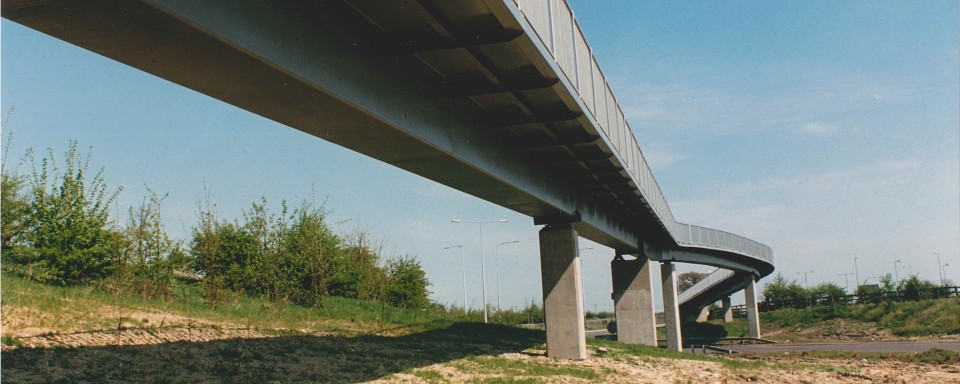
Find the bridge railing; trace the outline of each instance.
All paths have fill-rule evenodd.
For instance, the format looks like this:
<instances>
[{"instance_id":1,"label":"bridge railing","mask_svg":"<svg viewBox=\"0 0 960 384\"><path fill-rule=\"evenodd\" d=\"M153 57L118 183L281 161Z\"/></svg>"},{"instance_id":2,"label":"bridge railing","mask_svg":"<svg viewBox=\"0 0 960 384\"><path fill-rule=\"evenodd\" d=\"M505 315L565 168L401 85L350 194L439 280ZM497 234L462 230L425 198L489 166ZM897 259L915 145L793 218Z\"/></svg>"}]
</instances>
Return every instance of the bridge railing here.
<instances>
[{"instance_id":1,"label":"bridge railing","mask_svg":"<svg viewBox=\"0 0 960 384\"><path fill-rule=\"evenodd\" d=\"M706 290L720 283L734 275L734 272L730 270L718 268L709 274L704 278L684 291L680 292L678 300L680 304L682 304Z\"/></svg>"},{"instance_id":2,"label":"bridge railing","mask_svg":"<svg viewBox=\"0 0 960 384\"><path fill-rule=\"evenodd\" d=\"M770 248L755 241L730 233L676 222L633 133L582 32L566 0L513 0L557 64L565 78L578 94L618 159L629 174L638 191L661 221L678 245L703 247L735 252L760 259L772 263L772 252Z\"/></svg>"}]
</instances>

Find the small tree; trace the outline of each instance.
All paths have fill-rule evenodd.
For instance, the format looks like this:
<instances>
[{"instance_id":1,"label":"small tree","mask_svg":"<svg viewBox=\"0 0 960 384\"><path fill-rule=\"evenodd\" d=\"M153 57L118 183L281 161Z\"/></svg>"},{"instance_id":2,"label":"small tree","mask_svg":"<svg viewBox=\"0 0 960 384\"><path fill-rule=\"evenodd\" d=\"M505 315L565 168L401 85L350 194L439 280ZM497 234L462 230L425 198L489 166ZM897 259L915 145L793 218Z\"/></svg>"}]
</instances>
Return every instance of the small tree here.
<instances>
[{"instance_id":1,"label":"small tree","mask_svg":"<svg viewBox=\"0 0 960 384\"><path fill-rule=\"evenodd\" d=\"M0 193L2 197L0 203L2 226L0 230L0 244L2 248L0 252L3 256L3 261L14 264L23 264L15 256L24 254L23 250L14 249L22 246L25 239L26 229L26 217L30 207L29 202L23 192L24 183L25 179L20 176L9 174L4 169L0 175L2 182L0 186Z\"/></svg>"},{"instance_id":2,"label":"small tree","mask_svg":"<svg viewBox=\"0 0 960 384\"><path fill-rule=\"evenodd\" d=\"M393 306L404 308L426 308L429 303L427 288L430 284L419 262L411 257L403 257L390 260L386 263L386 272L387 278L384 293L386 302Z\"/></svg>"},{"instance_id":3,"label":"small tree","mask_svg":"<svg viewBox=\"0 0 960 384\"><path fill-rule=\"evenodd\" d=\"M288 226L284 226L281 233L278 253L281 257L279 270L288 278L291 299L300 304L311 306L322 306L324 296L328 295L328 285L341 252L341 241L325 223L326 211L321 207L315 207L305 201L300 208L294 210L290 218Z\"/></svg>"},{"instance_id":4,"label":"small tree","mask_svg":"<svg viewBox=\"0 0 960 384\"><path fill-rule=\"evenodd\" d=\"M708 274L704 273L694 272L686 272L678 275L678 292L682 292L688 289L702 280L707 277Z\"/></svg>"},{"instance_id":5,"label":"small tree","mask_svg":"<svg viewBox=\"0 0 960 384\"><path fill-rule=\"evenodd\" d=\"M823 283L810 289L809 296L818 298L833 303L847 295L844 288L834 283Z\"/></svg>"},{"instance_id":6,"label":"small tree","mask_svg":"<svg viewBox=\"0 0 960 384\"><path fill-rule=\"evenodd\" d=\"M889 292L897 290L897 285L893 277L889 272L883 276L880 277L880 287L883 292Z\"/></svg>"},{"instance_id":7,"label":"small tree","mask_svg":"<svg viewBox=\"0 0 960 384\"><path fill-rule=\"evenodd\" d=\"M80 284L104 278L111 274L121 241L121 235L110 227L109 207L121 190L110 192L102 176L103 169L89 178L89 155L82 160L75 141L70 143L62 170L56 161L51 149L48 157L42 159L39 168L33 159L33 174L30 180L30 200L24 220L25 231L24 242L30 248L17 259L38 269L32 276L35 280L61 284Z\"/></svg>"},{"instance_id":8,"label":"small tree","mask_svg":"<svg viewBox=\"0 0 960 384\"><path fill-rule=\"evenodd\" d=\"M117 264L117 274L122 285L146 298L160 296L170 296L175 264L180 254L180 243L170 239L165 231L160 214L160 205L167 195L160 196L148 188L149 195L136 210L132 206L129 211L129 219L125 232L124 252Z\"/></svg>"},{"instance_id":9,"label":"small tree","mask_svg":"<svg viewBox=\"0 0 960 384\"><path fill-rule=\"evenodd\" d=\"M17 174L9 172L7 167L8 163L7 158L12 140L12 132L8 129L8 124L13 112L14 108L11 108L2 122L2 130L7 132L6 143L4 147L4 157L0 165L0 196L0 208L2 212L0 219L3 223L0 227L0 254L5 262L16 265L21 263L13 256L24 253L13 248L22 246L26 230L26 218L29 208L29 202L24 193L25 179Z\"/></svg>"},{"instance_id":10,"label":"small tree","mask_svg":"<svg viewBox=\"0 0 960 384\"><path fill-rule=\"evenodd\" d=\"M904 299L918 301L924 299L930 299L938 296L932 291L938 286L931 281L919 279L917 275L914 274L909 276L900 282L899 290L902 292Z\"/></svg>"}]
</instances>

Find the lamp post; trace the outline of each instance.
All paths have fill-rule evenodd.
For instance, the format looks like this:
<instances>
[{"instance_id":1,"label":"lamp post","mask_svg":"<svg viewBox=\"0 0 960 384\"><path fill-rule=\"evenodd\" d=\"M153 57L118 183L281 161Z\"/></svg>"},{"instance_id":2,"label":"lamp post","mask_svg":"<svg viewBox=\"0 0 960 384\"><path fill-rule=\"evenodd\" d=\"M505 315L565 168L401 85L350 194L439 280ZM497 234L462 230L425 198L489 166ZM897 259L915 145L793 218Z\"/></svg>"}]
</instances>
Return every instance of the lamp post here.
<instances>
[{"instance_id":1,"label":"lamp post","mask_svg":"<svg viewBox=\"0 0 960 384\"><path fill-rule=\"evenodd\" d=\"M804 278L805 285L804 286L805 289L809 289L808 284L807 278L807 274L812 273L814 273L814 271L805 271L803 272L797 272L797 274L803 274Z\"/></svg>"},{"instance_id":2,"label":"lamp post","mask_svg":"<svg viewBox=\"0 0 960 384\"><path fill-rule=\"evenodd\" d=\"M861 283L859 277L857 260L859 259L858 257L854 257L855 269L856 284L858 289Z\"/></svg>"},{"instance_id":3,"label":"lamp post","mask_svg":"<svg viewBox=\"0 0 960 384\"><path fill-rule=\"evenodd\" d=\"M501 310L500 301L501 297L500 293L499 276L499 248L501 245L517 243L520 241L514 240L515 241L502 242L497 244L496 253L496 276L497 298L497 312L499 313Z\"/></svg>"},{"instance_id":4,"label":"lamp post","mask_svg":"<svg viewBox=\"0 0 960 384\"><path fill-rule=\"evenodd\" d=\"M898 263L902 263L902 261L901 260L897 260L894 262L895 272L895 280L896 284L895 291L899 291L899 286L898 267Z\"/></svg>"},{"instance_id":5,"label":"lamp post","mask_svg":"<svg viewBox=\"0 0 960 384\"><path fill-rule=\"evenodd\" d=\"M944 278L942 270L939 266L941 265L941 260L940 260L938 252L935 251L933 252L937 259L938 268L938 272L940 277L940 283L941 287L944 286Z\"/></svg>"},{"instance_id":6,"label":"lamp post","mask_svg":"<svg viewBox=\"0 0 960 384\"><path fill-rule=\"evenodd\" d=\"M488 316L486 295L485 286L485 270L483 256L483 234L482 229L483 224L494 223L504 223L509 221L505 219L490 221L469 221L457 219L451 219L452 223L478 224L480 237L480 248L481 268L482 290L483 307L484 323L488 323Z\"/></svg>"},{"instance_id":7,"label":"lamp post","mask_svg":"<svg viewBox=\"0 0 960 384\"><path fill-rule=\"evenodd\" d=\"M444 247L444 249L456 248L460 248L462 266L463 282L463 306L464 314L468 313L467 312L467 295L466 280L466 276L465 259L462 245L457 245L453 246Z\"/></svg>"},{"instance_id":8,"label":"lamp post","mask_svg":"<svg viewBox=\"0 0 960 384\"><path fill-rule=\"evenodd\" d=\"M848 276L851 274L849 273L843 273L839 274L836 275L840 276L843 276L845 279L845 288L848 292L849 291L849 287Z\"/></svg>"},{"instance_id":9,"label":"lamp post","mask_svg":"<svg viewBox=\"0 0 960 384\"><path fill-rule=\"evenodd\" d=\"M942 275L946 276L946 272L945 267L950 266L950 265L948 262L947 264L943 264L941 268L942 272ZM942 285L944 284L943 282Z\"/></svg>"}]
</instances>

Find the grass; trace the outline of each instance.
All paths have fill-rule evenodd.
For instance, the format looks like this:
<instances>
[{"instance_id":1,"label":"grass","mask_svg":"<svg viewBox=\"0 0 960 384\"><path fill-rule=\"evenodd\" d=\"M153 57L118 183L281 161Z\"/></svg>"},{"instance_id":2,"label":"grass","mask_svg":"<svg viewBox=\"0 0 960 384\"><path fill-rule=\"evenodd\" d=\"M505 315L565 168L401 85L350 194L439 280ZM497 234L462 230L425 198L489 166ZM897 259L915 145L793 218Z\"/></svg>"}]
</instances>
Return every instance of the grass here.
<instances>
[{"instance_id":1,"label":"grass","mask_svg":"<svg viewBox=\"0 0 960 384\"><path fill-rule=\"evenodd\" d=\"M612 369L600 367L596 370L590 367L564 365L558 364L531 364L526 361L513 360L497 356L472 356L453 363L454 368L473 373L492 375L505 378L530 378L556 376L571 377L589 380L599 380L608 374L614 373Z\"/></svg>"},{"instance_id":2,"label":"grass","mask_svg":"<svg viewBox=\"0 0 960 384\"><path fill-rule=\"evenodd\" d=\"M213 309L203 301L196 286L184 281L177 282L174 299L144 299L138 296L117 295L89 287L62 287L43 285L8 274L2 274L2 304L5 318L9 311L29 311L30 326L66 332L116 328L119 322L132 327L157 327L159 322L140 317L142 312L163 313L220 324L233 324L280 337L253 339L227 339L196 343L172 343L159 346L111 346L72 348L16 348L4 357L28 370L53 362L78 373L70 378L123 377L130 370L118 368L117 362L134 367L155 382L200 381L207 377L236 378L241 381L263 381L268 378L303 379L296 372L305 367L316 381L350 382L371 380L402 372L428 382L449 382L448 372L431 368L436 363L475 376L467 381L486 383L523 383L557 379L603 382L623 374L607 366L572 364L550 359L520 359L500 354L544 350L543 332L492 324L466 323L437 313L384 307L376 303L340 298L327 298L324 308L309 308L238 296ZM720 355L689 354L640 345L629 345L603 340L588 340L588 347L596 352L602 346L606 352L593 354L598 358L633 365L655 358L712 362L733 373L751 375L764 370L819 371L855 375L857 368L790 362L761 361ZM890 359L933 364L956 364L960 357L942 350L922 354L898 356L858 354L869 359ZM837 313L823 310L809 313L783 313L778 321L812 322ZM701 332L730 334L746 327L741 323L728 326L704 326ZM4 347L18 347L22 340L14 332L2 335ZM852 356L824 353L823 358L846 358ZM46 376L44 381L55 381L58 377ZM865 313L879 309L866 308ZM376 335L383 332L391 337Z\"/></svg>"},{"instance_id":3,"label":"grass","mask_svg":"<svg viewBox=\"0 0 960 384\"><path fill-rule=\"evenodd\" d=\"M830 306L801 309L784 309L761 314L761 322L781 327L809 327L828 320L837 319L848 319L877 324L881 327L890 330L894 335L906 337L915 336L960 334L960 299L949 299L931 300L916 302L888 302L847 306Z\"/></svg>"},{"instance_id":4,"label":"grass","mask_svg":"<svg viewBox=\"0 0 960 384\"><path fill-rule=\"evenodd\" d=\"M355 333L367 333L408 328L412 331L440 327L454 323L457 319L433 312L382 306L378 303L337 297L328 297L321 308L309 308L239 295L213 308L202 298L198 286L181 281L174 285L174 299L146 299L134 295L114 294L88 286L63 287L39 284L13 274L2 273L2 303L39 314L31 317L36 321L31 326L67 332L96 329L115 329L120 324L136 324L147 327L154 327L162 324L143 323L143 319L131 318L130 314L138 311L167 313L188 318L219 323L228 323L247 328L283 330L303 330L327 332L349 331Z\"/></svg>"},{"instance_id":5,"label":"grass","mask_svg":"<svg viewBox=\"0 0 960 384\"><path fill-rule=\"evenodd\" d=\"M888 330L894 335L902 337L947 335L960 335L960 299L950 299L930 300L918 302L890 302L845 306L828 306L799 309L790 308L761 313L761 325L766 329L776 329L799 330L816 326L834 319L852 320ZM730 323L717 321L701 324L684 325L683 332L684 337L699 338L746 337L748 333L746 322L740 318ZM788 332L780 336L784 338L796 337L794 333ZM823 331L831 332L829 327Z\"/></svg>"}]
</instances>

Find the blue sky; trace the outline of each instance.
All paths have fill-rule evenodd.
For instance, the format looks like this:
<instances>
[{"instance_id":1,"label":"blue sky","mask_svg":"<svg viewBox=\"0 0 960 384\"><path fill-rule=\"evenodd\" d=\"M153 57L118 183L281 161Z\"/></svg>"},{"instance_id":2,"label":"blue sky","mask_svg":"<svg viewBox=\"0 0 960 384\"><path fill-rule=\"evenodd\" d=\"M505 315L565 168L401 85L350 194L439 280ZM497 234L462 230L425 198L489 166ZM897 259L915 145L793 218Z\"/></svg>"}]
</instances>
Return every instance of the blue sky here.
<instances>
[{"instance_id":1,"label":"blue sky","mask_svg":"<svg viewBox=\"0 0 960 384\"><path fill-rule=\"evenodd\" d=\"M763 242L774 248L777 269L790 279L802 280L806 270L811 284L829 281L845 284L842 273L853 273L853 257L858 257L861 280L892 272L895 260L902 260L900 275L915 273L929 280L939 280L934 252L938 252L950 279L960 282L960 32L957 1L896 2L852 1L769 2L765 1L701 2L604 1L569 0L573 10L644 151L676 217L683 222L725 229ZM495 244L519 239L520 243L500 246L502 302L509 307L540 299L537 229L530 219L145 74L3 20L2 25L2 111L17 106L9 125L14 137L5 167L29 174L30 166L18 162L27 148L63 152L71 139L93 149L93 164L105 167L108 184L125 187L115 208L118 220L145 195L145 185L168 196L163 211L170 233L183 239L196 221L196 203L208 188L222 218L239 217L243 208L264 195L276 207L282 199L326 201L337 229L346 233L357 227L370 231L390 256L417 255L433 282L434 299L447 303L462 301L460 253L442 247L463 244L467 258L468 304L480 307L479 238L476 226L450 223L450 219L511 221L483 226L489 302L496 303ZM610 309L609 250L583 240L584 288L587 309ZM680 271L709 268L685 266Z\"/></svg>"}]
</instances>

